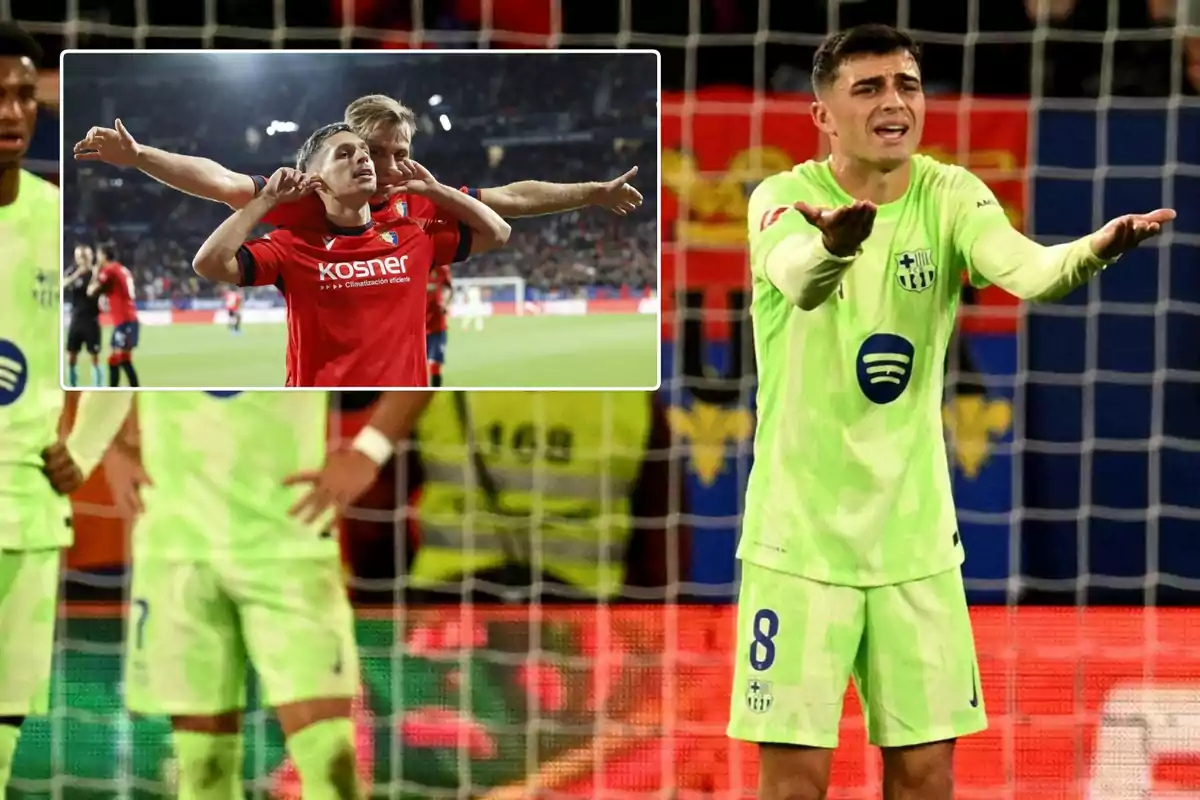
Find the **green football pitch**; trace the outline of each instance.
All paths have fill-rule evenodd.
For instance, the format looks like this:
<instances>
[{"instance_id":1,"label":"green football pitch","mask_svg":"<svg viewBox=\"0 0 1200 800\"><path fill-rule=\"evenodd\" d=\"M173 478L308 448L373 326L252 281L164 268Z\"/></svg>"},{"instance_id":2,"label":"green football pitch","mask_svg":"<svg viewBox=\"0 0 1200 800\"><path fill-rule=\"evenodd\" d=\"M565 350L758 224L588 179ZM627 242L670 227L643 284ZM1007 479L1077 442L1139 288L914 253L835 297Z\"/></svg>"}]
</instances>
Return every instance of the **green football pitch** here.
<instances>
[{"instance_id":1,"label":"green football pitch","mask_svg":"<svg viewBox=\"0 0 1200 800\"><path fill-rule=\"evenodd\" d=\"M504 316L485 319L483 330L462 330L460 320L450 320L444 373L446 387L563 388L652 388L658 384L658 317L651 314L608 314L587 316ZM247 324L237 336L221 325L142 326L140 342L134 357L141 385L148 388L267 388L284 386L286 333L284 324ZM89 369L80 369L81 381L87 383Z\"/></svg>"}]
</instances>

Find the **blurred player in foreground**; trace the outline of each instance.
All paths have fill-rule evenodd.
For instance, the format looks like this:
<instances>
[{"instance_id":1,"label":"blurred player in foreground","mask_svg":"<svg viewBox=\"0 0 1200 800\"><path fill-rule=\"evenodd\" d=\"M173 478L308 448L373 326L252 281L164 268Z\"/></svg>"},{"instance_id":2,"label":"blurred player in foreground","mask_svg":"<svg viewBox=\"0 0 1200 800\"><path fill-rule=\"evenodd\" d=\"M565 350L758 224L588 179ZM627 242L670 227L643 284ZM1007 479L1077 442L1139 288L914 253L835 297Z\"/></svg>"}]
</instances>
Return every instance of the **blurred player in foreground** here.
<instances>
[{"instance_id":1,"label":"blurred player in foreground","mask_svg":"<svg viewBox=\"0 0 1200 800\"><path fill-rule=\"evenodd\" d=\"M484 326L485 306L482 295L482 291L480 287L472 285L466 288L464 302L460 308L460 315L462 322L462 330L466 331L472 326L478 331L482 331Z\"/></svg>"},{"instance_id":2,"label":"blurred player in foreground","mask_svg":"<svg viewBox=\"0 0 1200 800\"><path fill-rule=\"evenodd\" d=\"M829 138L832 156L768 178L752 193L748 219L754 294L752 309L759 368L758 421L739 558L744 562L739 599L737 657L729 735L761 744L759 796L765 800L825 797L848 677L853 676L863 701L870 742L883 748L884 798L951 799L955 738L986 729L984 703L960 567L964 557L957 528L940 414L945 356L965 272L976 286L993 283L1025 300L1055 300L1080 285L1174 218L1170 209L1118 217L1090 236L1046 248L1015 231L993 193L970 172L916 155L926 114L918 47L908 35L886 26L866 26L831 35L814 57L814 122Z\"/></svg>"},{"instance_id":3,"label":"blurred player in foreground","mask_svg":"<svg viewBox=\"0 0 1200 800\"><path fill-rule=\"evenodd\" d=\"M139 342L140 328L135 301L136 292L134 279L130 270L116 260L115 250L111 244L101 244L96 249L96 270L87 291L90 295L103 294L109 298L109 311L113 319L113 330L110 341L109 370L109 386L118 387L123 373L132 388L139 386L138 376L132 361L132 355Z\"/></svg>"},{"instance_id":4,"label":"blurred player in foreground","mask_svg":"<svg viewBox=\"0 0 1200 800\"><path fill-rule=\"evenodd\" d=\"M92 362L92 386L105 386L104 377L99 364L101 341L100 309L98 296L87 291L94 276L96 267L93 249L86 245L78 245L74 252L75 269L65 279L66 290L71 300L71 318L67 329L66 346L68 369L68 382L71 387L78 387L78 358L81 351L86 349Z\"/></svg>"},{"instance_id":5,"label":"blurred player in foreground","mask_svg":"<svg viewBox=\"0 0 1200 800\"><path fill-rule=\"evenodd\" d=\"M414 112L394 99L383 95L366 95L347 105L344 121L367 142L377 177L377 193L371 200L371 213L375 223L384 224L406 216L425 226L443 213L427 197L408 192L407 181L412 175L402 166L412 158L412 141L417 128ZM209 159L173 153L138 143L117 119L113 128L95 127L73 147L76 161L99 161L121 167L134 167L156 180L185 193L241 208L257 196L267 178L236 173ZM643 204L642 194L629 183L638 174L635 166L622 175L609 180L578 183L558 183L528 180L493 188L463 189L504 218L511 218L558 213L591 206L607 209L620 216L630 214ZM276 208L263 218L264 223L285 227L322 227L325 223L325 207L315 195Z\"/></svg>"},{"instance_id":6,"label":"blurred player in foreground","mask_svg":"<svg viewBox=\"0 0 1200 800\"><path fill-rule=\"evenodd\" d=\"M439 387L443 385L442 369L445 363L447 339L447 316L453 292L450 269L448 265L438 265L431 273L427 288L426 315L426 343L429 383L430 387Z\"/></svg>"},{"instance_id":7,"label":"blurred player in foreground","mask_svg":"<svg viewBox=\"0 0 1200 800\"><path fill-rule=\"evenodd\" d=\"M242 308L244 300L243 291L239 288L235 288L225 293L225 305L227 316L227 323L228 329L231 334L240 334L242 321Z\"/></svg>"},{"instance_id":8,"label":"blurred player in foreground","mask_svg":"<svg viewBox=\"0 0 1200 800\"><path fill-rule=\"evenodd\" d=\"M37 113L37 65L42 53L35 41L13 24L0 22L0 227L5 228L4 257L0 262L0 796L5 795L22 724L27 715L48 713L54 633L62 551L72 544L71 509L65 494L76 489L104 453L73 435L65 444L59 437L60 416L64 406L59 363L61 326L59 292L62 270L60 260L59 188L22 169L22 161L33 136Z\"/></svg>"},{"instance_id":9,"label":"blurred player in foreground","mask_svg":"<svg viewBox=\"0 0 1200 800\"><path fill-rule=\"evenodd\" d=\"M345 588L334 518L374 483L380 469L429 401L428 393L385 393L368 424L348 448L327 449L329 397L326 393L149 392L88 394L80 401L77 426L90 427L96 419L111 433L111 419L132 416L141 463L126 455L135 448L123 448L110 459L114 492L141 512L133 533L133 569L126 643L125 697L130 712L171 717L179 772L179 797L188 800L242 797L242 714L246 701L246 661L254 667L267 704L278 718L306 800L343 800L360 797L351 708L360 680L353 614Z\"/></svg>"},{"instance_id":10,"label":"blurred player in foreground","mask_svg":"<svg viewBox=\"0 0 1200 800\"><path fill-rule=\"evenodd\" d=\"M197 273L206 279L248 286L277 285L288 300L288 386L338 388L428 387L424 313L429 275L434 266L448 264L504 245L511 230L506 222L476 199L440 184L416 162L406 162L409 192L428 198L461 222L444 221L424 227L402 217L384 225L372 222L368 200L376 193L376 178L366 143L343 123L330 124L313 133L301 149L296 169L278 169L257 197L235 213L206 240L192 262ZM319 193L328 217L323 228L282 228L254 241L246 240L265 215L282 202L292 202L311 192Z\"/></svg>"}]
</instances>

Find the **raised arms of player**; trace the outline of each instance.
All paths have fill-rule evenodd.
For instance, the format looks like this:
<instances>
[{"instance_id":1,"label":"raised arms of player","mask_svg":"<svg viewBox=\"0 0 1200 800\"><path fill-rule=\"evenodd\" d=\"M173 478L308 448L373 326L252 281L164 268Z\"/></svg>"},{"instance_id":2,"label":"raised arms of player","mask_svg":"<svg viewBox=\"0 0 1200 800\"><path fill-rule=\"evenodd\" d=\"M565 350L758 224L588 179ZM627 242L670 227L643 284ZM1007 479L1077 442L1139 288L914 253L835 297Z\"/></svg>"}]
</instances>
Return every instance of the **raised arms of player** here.
<instances>
[{"instance_id":1,"label":"raised arms of player","mask_svg":"<svg viewBox=\"0 0 1200 800\"><path fill-rule=\"evenodd\" d=\"M114 128L92 127L86 137L74 145L74 158L78 161L98 161L121 167L133 167L165 185L193 196L224 203L234 208L241 208L254 198L258 187L251 176L235 172L210 159L173 153L138 143L118 119L114 124Z\"/></svg>"},{"instance_id":2,"label":"raised arms of player","mask_svg":"<svg viewBox=\"0 0 1200 800\"><path fill-rule=\"evenodd\" d=\"M795 199L799 196L796 179L787 173L766 178L751 194L747 219L752 271L755 276L769 282L796 306L807 311L817 308L835 291L846 271L861 252L861 244L872 231L876 208L870 203L856 203L850 206L831 210L815 209Z\"/></svg>"},{"instance_id":3,"label":"raised arms of player","mask_svg":"<svg viewBox=\"0 0 1200 800\"><path fill-rule=\"evenodd\" d=\"M642 205L643 195L629 183L637 174L639 168L633 167L621 176L603 182L559 183L531 180L515 182L499 187L480 189L480 200L502 217L515 218L560 213L590 206L603 207L623 217Z\"/></svg>"},{"instance_id":4,"label":"raised arms of player","mask_svg":"<svg viewBox=\"0 0 1200 800\"><path fill-rule=\"evenodd\" d=\"M1013 227L993 193L975 176L964 170L957 196L955 245L969 266L972 282L978 285L994 284L1022 300L1051 301L1063 297L1145 240L1158 234L1162 225L1175 218L1175 210L1159 209L1146 214L1135 214L1118 217L1090 235L1064 244L1044 246L1027 238Z\"/></svg>"},{"instance_id":5,"label":"raised arms of player","mask_svg":"<svg viewBox=\"0 0 1200 800\"><path fill-rule=\"evenodd\" d=\"M405 181L405 190L410 193L427 197L441 209L467 226L471 231L471 254L477 254L497 249L507 243L512 227L497 213L469 195L439 183L429 171L415 161L406 161L405 166L413 171L413 177Z\"/></svg>"},{"instance_id":6,"label":"raised arms of player","mask_svg":"<svg viewBox=\"0 0 1200 800\"><path fill-rule=\"evenodd\" d=\"M84 139L74 145L74 158L78 161L97 161L120 167L133 167L164 184L187 194L241 208L253 199L258 188L254 177L235 172L210 159L173 153L138 143L117 119L113 128L92 127ZM624 216L639 207L643 200L641 193L628 183L637 173L636 167L618 177L604 182L558 183L528 180L480 190L480 200L502 217L520 217L557 213L594 205Z\"/></svg>"},{"instance_id":7,"label":"raised arms of player","mask_svg":"<svg viewBox=\"0 0 1200 800\"><path fill-rule=\"evenodd\" d=\"M280 168L270 178L260 194L225 220L206 240L201 246L193 260L193 269L198 275L212 281L241 284L243 278L237 256L239 250L265 215L279 203L293 201L313 190L309 179L297 170L290 168Z\"/></svg>"}]
</instances>

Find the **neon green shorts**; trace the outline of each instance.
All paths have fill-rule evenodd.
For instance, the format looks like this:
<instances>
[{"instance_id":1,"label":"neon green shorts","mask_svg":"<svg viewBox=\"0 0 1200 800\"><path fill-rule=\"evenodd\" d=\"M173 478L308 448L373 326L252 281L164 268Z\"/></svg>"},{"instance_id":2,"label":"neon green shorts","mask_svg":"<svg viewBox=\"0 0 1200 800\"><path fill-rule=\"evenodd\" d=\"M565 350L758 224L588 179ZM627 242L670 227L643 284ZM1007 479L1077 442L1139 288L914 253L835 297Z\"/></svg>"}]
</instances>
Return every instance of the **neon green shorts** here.
<instances>
[{"instance_id":1,"label":"neon green shorts","mask_svg":"<svg viewBox=\"0 0 1200 800\"><path fill-rule=\"evenodd\" d=\"M0 716L44 715L49 712L50 688L62 550L54 548L25 551L0 551Z\"/></svg>"},{"instance_id":2,"label":"neon green shorts","mask_svg":"<svg viewBox=\"0 0 1200 800\"><path fill-rule=\"evenodd\" d=\"M353 612L346 593L340 561L333 558L317 560L281 560L231 564L150 559L135 560L126 633L126 700L130 712L167 715L212 715L245 708L247 659L256 671L265 704L275 706L312 699L354 697L360 684Z\"/></svg>"},{"instance_id":3,"label":"neon green shorts","mask_svg":"<svg viewBox=\"0 0 1200 800\"><path fill-rule=\"evenodd\" d=\"M728 735L745 741L836 748L844 695L852 677L863 705L870 743L882 747L899 747L956 738L987 729L971 625L960 571L956 569L904 584L865 588L823 584L744 562L737 614L737 650Z\"/></svg>"}]
</instances>

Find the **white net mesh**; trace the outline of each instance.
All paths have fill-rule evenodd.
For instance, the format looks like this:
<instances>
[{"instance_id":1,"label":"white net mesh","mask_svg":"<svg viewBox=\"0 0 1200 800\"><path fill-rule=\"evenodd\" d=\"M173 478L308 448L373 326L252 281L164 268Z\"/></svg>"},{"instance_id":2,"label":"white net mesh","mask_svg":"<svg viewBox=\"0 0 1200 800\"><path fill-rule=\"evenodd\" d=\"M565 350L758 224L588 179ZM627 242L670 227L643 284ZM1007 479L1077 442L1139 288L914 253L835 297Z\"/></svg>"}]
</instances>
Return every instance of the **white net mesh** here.
<instances>
[{"instance_id":1,"label":"white net mesh","mask_svg":"<svg viewBox=\"0 0 1200 800\"><path fill-rule=\"evenodd\" d=\"M1170 606L1194 603L1200 572L1193 541L1200 515L1200 402L1197 398L1200 276L1200 10L1188 0L966 2L952 7L906 0L812 4L707 0L643 5L626 0L584 12L554 2L532 23L508 2L383 4L346 0L318 13L294 1L181 5L0 0L0 16L14 16L55 46L651 46L663 51L664 103L664 297L677 293L664 355L663 399L670 409L678 446L665 453L686 463L692 558L672 569L665 597L726 601L732 590L731 551L749 459L750 358L741 332L744 198L760 174L820 152L802 100L773 93L806 89L807 60L825 30L869 20L915 28L926 46L931 105L927 149L972 167L991 184L1027 232L1048 243L1084 234L1118 213L1173 205L1182 217L1167 234L1064 303L1020 312L993 295L979 297L949 368L954 391L946 408L991 729L958 748L958 797L971 798L1195 796L1200 790L1195 612ZM463 797L527 779L567 796L753 796L755 755L722 735L732 656L731 606L718 604L583 608L538 602L526 605L363 611L364 693L358 712L362 767L378 797ZM16 792L70 798L163 791L170 770L165 721L129 721L119 712L119 622L109 607L75 605L66 612L52 717L29 723L14 773ZM247 771L256 796L295 793L278 730L263 713L250 715ZM880 769L863 744L861 718L850 703L831 797L876 797ZM358 518L380 523L399 544L408 538L392 492L383 491ZM102 493L84 506L94 530L117 537ZM383 576L371 585L390 598L401 596L404 581ZM75 584L104 585L106 578L75 572ZM675 553L677 530L668 526L666 552ZM470 18L458 28L446 22L453 12ZM741 81L747 91L711 88Z\"/></svg>"}]
</instances>

